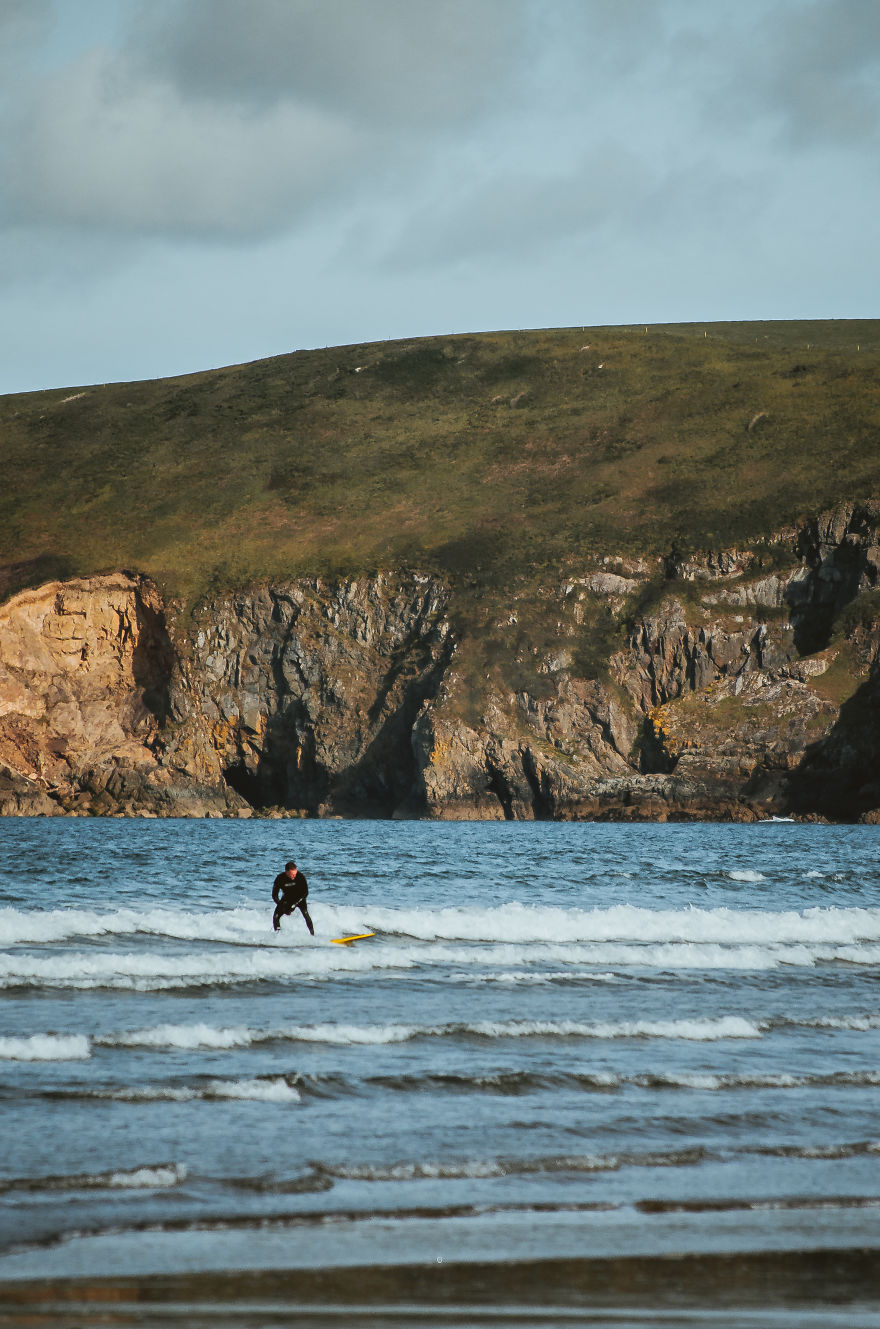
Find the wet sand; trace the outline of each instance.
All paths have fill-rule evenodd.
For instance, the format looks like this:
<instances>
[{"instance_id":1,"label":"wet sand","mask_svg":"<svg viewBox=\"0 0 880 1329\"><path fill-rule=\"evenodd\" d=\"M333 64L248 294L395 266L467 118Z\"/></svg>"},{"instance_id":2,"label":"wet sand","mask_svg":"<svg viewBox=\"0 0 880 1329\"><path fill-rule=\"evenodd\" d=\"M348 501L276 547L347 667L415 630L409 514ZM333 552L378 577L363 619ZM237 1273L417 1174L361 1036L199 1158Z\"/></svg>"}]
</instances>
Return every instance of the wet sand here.
<instances>
[{"instance_id":1,"label":"wet sand","mask_svg":"<svg viewBox=\"0 0 880 1329\"><path fill-rule=\"evenodd\" d=\"M172 1275L133 1278L38 1280L0 1283L0 1326L131 1326L136 1329L166 1325L252 1329L279 1324L364 1326L438 1324L445 1326L603 1324L623 1329L628 1325L786 1326L872 1328L880 1325L880 1250L854 1249L686 1255L630 1258L534 1260Z\"/></svg>"}]
</instances>

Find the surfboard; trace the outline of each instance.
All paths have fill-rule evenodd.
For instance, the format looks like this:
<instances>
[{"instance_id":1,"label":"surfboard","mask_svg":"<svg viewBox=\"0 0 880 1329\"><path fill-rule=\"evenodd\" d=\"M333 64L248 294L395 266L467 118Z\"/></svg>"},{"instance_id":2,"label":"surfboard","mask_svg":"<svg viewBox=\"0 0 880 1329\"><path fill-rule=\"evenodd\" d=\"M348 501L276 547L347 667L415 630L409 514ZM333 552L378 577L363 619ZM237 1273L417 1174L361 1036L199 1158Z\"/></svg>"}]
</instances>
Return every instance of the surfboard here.
<instances>
[{"instance_id":1,"label":"surfboard","mask_svg":"<svg viewBox=\"0 0 880 1329\"><path fill-rule=\"evenodd\" d=\"M372 932L360 934L331 939L332 944L347 945L355 941L365 939L376 935Z\"/></svg>"}]
</instances>

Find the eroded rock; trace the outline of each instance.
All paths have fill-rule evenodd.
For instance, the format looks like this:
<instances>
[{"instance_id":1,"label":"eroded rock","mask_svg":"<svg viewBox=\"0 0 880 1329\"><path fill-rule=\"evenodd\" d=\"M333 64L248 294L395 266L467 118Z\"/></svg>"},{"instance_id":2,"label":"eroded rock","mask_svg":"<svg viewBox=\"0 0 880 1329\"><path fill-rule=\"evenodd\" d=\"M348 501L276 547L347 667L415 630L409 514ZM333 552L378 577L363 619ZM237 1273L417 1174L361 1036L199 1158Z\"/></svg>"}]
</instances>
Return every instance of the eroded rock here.
<instances>
[{"instance_id":1,"label":"eroded rock","mask_svg":"<svg viewBox=\"0 0 880 1329\"><path fill-rule=\"evenodd\" d=\"M557 616L555 643L531 644L516 604L505 618L537 682L505 684L505 660L490 676L469 667L475 643L453 630L454 587L442 579L411 572L329 581L306 579L260 587L204 603L189 614L165 605L149 580L120 574L45 585L15 596L0 608L0 809L11 815L333 815L459 818L747 819L773 814L868 817L880 806L880 695L877 680L880 627L870 594L880 575L879 519L871 505L850 505L755 547L650 561L607 556L545 593ZM840 630L840 610L861 595L865 609Z\"/></svg>"}]
</instances>

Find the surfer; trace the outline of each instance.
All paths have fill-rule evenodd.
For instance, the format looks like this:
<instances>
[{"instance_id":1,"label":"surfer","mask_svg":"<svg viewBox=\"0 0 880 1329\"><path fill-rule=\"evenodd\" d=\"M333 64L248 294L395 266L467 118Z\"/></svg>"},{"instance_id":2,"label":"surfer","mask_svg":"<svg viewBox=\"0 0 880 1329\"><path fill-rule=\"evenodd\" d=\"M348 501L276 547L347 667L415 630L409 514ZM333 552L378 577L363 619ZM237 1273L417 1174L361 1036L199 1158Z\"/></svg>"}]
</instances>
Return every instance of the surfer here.
<instances>
[{"instance_id":1,"label":"surfer","mask_svg":"<svg viewBox=\"0 0 880 1329\"><path fill-rule=\"evenodd\" d=\"M308 888L306 877L297 867L296 863L292 860L286 863L283 871L275 878L272 889L272 898L276 905L273 917L273 928L276 932L280 930L282 917L291 914L294 908L299 909L311 935L314 936L314 929L306 903Z\"/></svg>"}]
</instances>

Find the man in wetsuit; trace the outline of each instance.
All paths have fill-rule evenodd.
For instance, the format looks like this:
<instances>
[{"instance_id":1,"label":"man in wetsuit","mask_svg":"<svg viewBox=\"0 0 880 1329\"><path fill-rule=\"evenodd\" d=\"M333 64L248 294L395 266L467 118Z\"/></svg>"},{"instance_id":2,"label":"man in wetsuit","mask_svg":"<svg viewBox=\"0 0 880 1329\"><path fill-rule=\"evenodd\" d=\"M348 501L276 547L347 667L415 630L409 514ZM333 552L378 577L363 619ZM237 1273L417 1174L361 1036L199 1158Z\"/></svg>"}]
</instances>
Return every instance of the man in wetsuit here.
<instances>
[{"instance_id":1,"label":"man in wetsuit","mask_svg":"<svg viewBox=\"0 0 880 1329\"><path fill-rule=\"evenodd\" d=\"M273 917L273 928L276 932L280 930L282 917L291 914L294 908L299 909L312 936L314 936L314 928L306 904L308 889L306 877L297 867L293 860L287 862L283 871L275 879L272 889L272 897L276 907Z\"/></svg>"}]
</instances>

